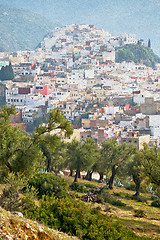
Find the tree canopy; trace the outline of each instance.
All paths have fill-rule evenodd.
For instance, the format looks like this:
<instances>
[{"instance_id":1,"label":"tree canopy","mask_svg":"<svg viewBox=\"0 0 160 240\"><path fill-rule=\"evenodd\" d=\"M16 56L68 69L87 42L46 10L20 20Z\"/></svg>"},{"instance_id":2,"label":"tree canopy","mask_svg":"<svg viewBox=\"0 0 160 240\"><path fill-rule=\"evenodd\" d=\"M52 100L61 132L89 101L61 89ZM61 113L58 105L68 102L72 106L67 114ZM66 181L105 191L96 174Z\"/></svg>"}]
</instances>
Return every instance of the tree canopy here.
<instances>
[{"instance_id":1,"label":"tree canopy","mask_svg":"<svg viewBox=\"0 0 160 240\"><path fill-rule=\"evenodd\" d=\"M159 188L160 186L160 153L157 147L152 148L148 148L145 144L144 149L142 152L142 164L144 169L145 175L149 177L151 183L155 185L155 186Z\"/></svg>"},{"instance_id":2,"label":"tree canopy","mask_svg":"<svg viewBox=\"0 0 160 240\"><path fill-rule=\"evenodd\" d=\"M10 80L14 79L14 74L11 63L9 65L4 67L4 66L1 68L0 73L0 80L4 81L5 80Z\"/></svg>"},{"instance_id":3,"label":"tree canopy","mask_svg":"<svg viewBox=\"0 0 160 240\"><path fill-rule=\"evenodd\" d=\"M132 62L132 61L136 63L136 64L141 63L147 66L153 67L154 68L156 63L158 63L160 62L160 58L152 51L150 47L146 47L142 45L138 44L128 44L122 47L117 49L116 54L116 62L121 62L125 61L128 62Z\"/></svg>"},{"instance_id":4,"label":"tree canopy","mask_svg":"<svg viewBox=\"0 0 160 240\"><path fill-rule=\"evenodd\" d=\"M15 115L15 107L12 105L11 107L5 106L1 109L0 114L0 167L7 172L12 172L16 173L20 172L22 174L29 174L34 171L36 167L40 167L40 163L42 162L43 158L42 152L40 149L39 144L43 142L44 140L43 136L46 134L50 134L53 130L61 130L66 132L66 136L72 134L72 128L71 124L68 120L64 119L63 114L58 108L50 112L49 115L47 124L38 126L34 132L30 135L17 127L10 126L10 121L11 115ZM53 137L57 134L53 131L52 135Z\"/></svg>"},{"instance_id":5,"label":"tree canopy","mask_svg":"<svg viewBox=\"0 0 160 240\"><path fill-rule=\"evenodd\" d=\"M127 166L126 171L127 175L132 177L134 182L136 185L136 191L135 196L139 196L141 188L141 183L142 181L145 177L144 171L142 163L143 153L138 151L138 149L135 149L135 153L133 155L129 160L127 164Z\"/></svg>"},{"instance_id":6,"label":"tree canopy","mask_svg":"<svg viewBox=\"0 0 160 240\"><path fill-rule=\"evenodd\" d=\"M103 141L102 144L101 154L104 168L110 170L111 172L111 176L109 180L109 188L112 189L113 187L113 182L116 175L118 171L120 171L121 168L123 168L127 161L134 152L135 151L135 147L134 146L130 144L128 146L126 143L122 143L120 146L118 143L115 139L110 139L107 141Z\"/></svg>"},{"instance_id":7,"label":"tree canopy","mask_svg":"<svg viewBox=\"0 0 160 240\"><path fill-rule=\"evenodd\" d=\"M68 143L68 149L67 153L68 157L68 164L71 170L76 170L75 178L74 181L77 182L78 178L79 174L80 176L80 171L90 169L90 171L92 167L96 161L98 156L98 147L96 143L93 139L90 138L86 138L85 142L83 143L74 140L70 143Z\"/></svg>"}]
</instances>

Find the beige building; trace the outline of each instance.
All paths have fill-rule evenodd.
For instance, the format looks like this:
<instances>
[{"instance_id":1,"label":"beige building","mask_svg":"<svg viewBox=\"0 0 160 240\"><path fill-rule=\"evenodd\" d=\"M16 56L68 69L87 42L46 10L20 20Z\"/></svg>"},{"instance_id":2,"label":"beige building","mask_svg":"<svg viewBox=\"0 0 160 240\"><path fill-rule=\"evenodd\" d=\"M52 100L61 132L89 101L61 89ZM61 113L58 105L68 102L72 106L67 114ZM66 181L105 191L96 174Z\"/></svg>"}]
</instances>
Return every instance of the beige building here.
<instances>
[{"instance_id":1,"label":"beige building","mask_svg":"<svg viewBox=\"0 0 160 240\"><path fill-rule=\"evenodd\" d=\"M137 135L140 133L137 131L131 131L127 132L127 135L123 136L121 136L121 142L126 142L124 143L132 144L138 147L139 150L143 149L143 144L146 143L148 145L150 141L150 135Z\"/></svg>"},{"instance_id":2,"label":"beige building","mask_svg":"<svg viewBox=\"0 0 160 240\"><path fill-rule=\"evenodd\" d=\"M80 141L80 130L79 129L75 129L74 128L73 133L70 137L65 136L67 135L62 132L61 136L63 137L61 137L64 141L65 142L72 142L74 140Z\"/></svg>"},{"instance_id":3,"label":"beige building","mask_svg":"<svg viewBox=\"0 0 160 240\"><path fill-rule=\"evenodd\" d=\"M150 115L154 115L160 113L160 101L154 101L154 98L152 97L146 97L145 100L145 102L140 105L140 110L143 114Z\"/></svg>"},{"instance_id":4,"label":"beige building","mask_svg":"<svg viewBox=\"0 0 160 240\"><path fill-rule=\"evenodd\" d=\"M78 129L73 129L73 134L71 136L67 137L65 132L64 132L59 129L55 129L57 130L54 130L50 133L54 135L55 134L60 137L60 138L64 140L64 142L72 142L74 140L80 141L80 130Z\"/></svg>"}]
</instances>

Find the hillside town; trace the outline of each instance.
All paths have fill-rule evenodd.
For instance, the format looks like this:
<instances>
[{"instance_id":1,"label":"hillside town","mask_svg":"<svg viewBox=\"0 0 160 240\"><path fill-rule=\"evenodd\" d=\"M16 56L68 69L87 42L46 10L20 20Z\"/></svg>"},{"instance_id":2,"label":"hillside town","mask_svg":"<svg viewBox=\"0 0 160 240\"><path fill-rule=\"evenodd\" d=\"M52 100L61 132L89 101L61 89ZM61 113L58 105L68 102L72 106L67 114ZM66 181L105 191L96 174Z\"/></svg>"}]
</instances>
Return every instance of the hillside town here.
<instances>
[{"instance_id":1,"label":"hillside town","mask_svg":"<svg viewBox=\"0 0 160 240\"><path fill-rule=\"evenodd\" d=\"M156 64L156 68L148 67L142 64L136 64L133 62L125 62L117 63L115 59L115 54L116 48L129 44L136 44L137 40L135 35L125 33L120 36L113 36L102 29L98 29L93 25L84 24L80 25L73 24L63 27L56 28L54 32L48 34L37 48L31 51L19 51L10 53L4 52L0 52L0 68L7 65L11 62L14 73L14 80L0 81L0 96L4 98L6 104L10 106L14 104L18 112L11 121L13 125L19 125L22 129L26 129L29 125L34 125L36 121L42 121L47 115L50 109L60 108L66 118L72 122L74 129L73 135L70 137L62 136L67 142L74 138L80 141L84 141L89 136L99 144L104 140L115 138L119 142L134 143L140 150L145 142L149 146L160 145L160 64Z\"/></svg>"}]
</instances>

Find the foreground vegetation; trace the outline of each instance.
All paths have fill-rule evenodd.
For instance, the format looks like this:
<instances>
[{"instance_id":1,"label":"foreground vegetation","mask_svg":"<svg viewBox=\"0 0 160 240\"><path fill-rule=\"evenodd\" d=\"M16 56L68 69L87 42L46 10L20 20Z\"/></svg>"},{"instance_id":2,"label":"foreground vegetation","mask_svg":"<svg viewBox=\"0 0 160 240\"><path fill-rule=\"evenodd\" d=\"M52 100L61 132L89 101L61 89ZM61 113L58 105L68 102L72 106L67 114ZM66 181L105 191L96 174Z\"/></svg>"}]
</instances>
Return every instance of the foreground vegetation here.
<instances>
[{"instance_id":1,"label":"foreground vegetation","mask_svg":"<svg viewBox=\"0 0 160 240\"><path fill-rule=\"evenodd\" d=\"M63 118L62 112L58 109L51 111L45 125L41 125L30 135L16 127L10 126L10 118L15 112L14 106L4 106L0 113L0 180L1 184L0 206L5 209L12 212L21 212L27 217L37 221L57 230L63 231L68 234L76 236L81 239L147 239L155 234L159 235L160 194L159 190L160 180L160 154L158 148L149 148L144 145L143 151L139 152L137 148L132 145L123 144L119 145L115 139L102 142L100 148L95 141L88 138L82 143L78 142L74 140L70 143L65 143L57 136L56 132L64 132L66 136L70 136L73 130L70 122ZM60 177L58 172L66 167L70 168L70 177ZM99 173L100 177L98 182L92 181L92 176L95 171ZM80 179L80 175L83 170L88 171L84 180ZM144 229L148 226L150 230L150 234Z\"/></svg>"},{"instance_id":2,"label":"foreground vegetation","mask_svg":"<svg viewBox=\"0 0 160 240\"><path fill-rule=\"evenodd\" d=\"M53 229L49 228L43 224L37 223L37 222L18 215L7 211L3 209L0 206L0 239L34 239L39 240L37 239L50 240L78 240L78 238L76 237L70 236L68 235Z\"/></svg>"},{"instance_id":3,"label":"foreground vegetation","mask_svg":"<svg viewBox=\"0 0 160 240\"><path fill-rule=\"evenodd\" d=\"M17 179L14 175L10 174L7 179L7 183L1 195L0 202L1 206L6 209L12 211L20 211L27 217L37 221L43 223L51 228L57 229L80 238L81 239L144 239L148 239L147 237L137 236L130 230L123 227L118 219L110 216L111 208L108 207L108 202L111 206L126 207L126 204L122 204L120 200L119 201L105 188L101 185L100 190L97 191L96 184L86 185L87 180L83 185L87 190L91 189L96 192L97 200L92 204L87 204L81 200L83 194L81 193L77 194L76 191L71 190L67 180L49 173L39 173L32 177L29 181L25 182L21 178Z\"/></svg>"}]
</instances>

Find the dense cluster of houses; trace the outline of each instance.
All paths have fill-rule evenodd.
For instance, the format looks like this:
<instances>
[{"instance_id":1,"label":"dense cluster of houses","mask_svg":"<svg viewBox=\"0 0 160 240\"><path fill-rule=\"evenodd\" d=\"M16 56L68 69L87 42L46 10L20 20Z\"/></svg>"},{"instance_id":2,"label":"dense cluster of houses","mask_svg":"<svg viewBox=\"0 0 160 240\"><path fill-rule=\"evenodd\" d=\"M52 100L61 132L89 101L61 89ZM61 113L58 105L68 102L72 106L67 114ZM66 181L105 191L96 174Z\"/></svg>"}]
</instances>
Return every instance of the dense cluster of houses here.
<instances>
[{"instance_id":1,"label":"dense cluster of houses","mask_svg":"<svg viewBox=\"0 0 160 240\"><path fill-rule=\"evenodd\" d=\"M15 76L14 80L0 82L1 89L0 95L5 97L6 105L14 104L19 111L17 119L14 119L12 124L21 123L24 129L24 123L33 123L35 119L45 116L50 110L57 107L61 108L66 118L72 121L75 129L74 136L83 142L87 136L96 140L99 144L104 140L110 138L115 138L120 142L126 142L135 144L141 149L144 142L150 145L159 144L160 130L160 66L158 63L155 69L131 62L116 63L115 58L115 49L126 44L136 44L137 42L135 35L125 33L121 36L113 36L101 29L97 29L94 25L79 25L73 24L61 28L57 28L54 32L45 37L41 43L41 47L31 51L19 51L11 53L0 52L0 67L8 65L11 61Z\"/></svg>"}]
</instances>

